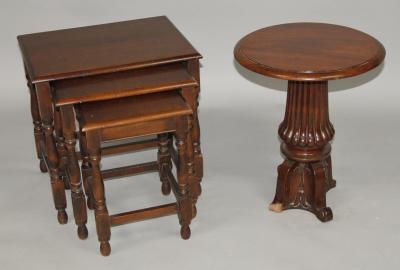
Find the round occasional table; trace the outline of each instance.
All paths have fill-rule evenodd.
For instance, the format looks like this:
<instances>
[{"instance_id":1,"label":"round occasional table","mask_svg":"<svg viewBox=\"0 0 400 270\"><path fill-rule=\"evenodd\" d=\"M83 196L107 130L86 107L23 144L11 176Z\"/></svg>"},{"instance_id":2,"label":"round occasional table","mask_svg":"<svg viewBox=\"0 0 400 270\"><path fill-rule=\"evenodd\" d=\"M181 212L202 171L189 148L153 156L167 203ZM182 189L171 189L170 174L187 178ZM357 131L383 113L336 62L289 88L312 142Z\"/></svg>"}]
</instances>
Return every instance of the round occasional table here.
<instances>
[{"instance_id":1,"label":"round occasional table","mask_svg":"<svg viewBox=\"0 0 400 270\"><path fill-rule=\"evenodd\" d=\"M237 44L234 51L235 58L241 65L250 70L268 76L288 80L288 85L286 109L284 119L280 125L278 133L282 141L281 152L286 158L278 168L278 177L275 198L269 207L271 211L280 212L287 209L300 209L307 210L315 214L319 220L325 222L331 220L333 216L331 209L326 205L326 191L336 186L336 181L332 179L331 147L330 142L334 135L334 129L329 119L328 102L328 80L337 79L354 76L364 73L376 67L384 60L385 50L381 43L369 35L354 29L342 26L322 23L288 23L264 28L251 33L240 40Z\"/></svg>"}]
</instances>

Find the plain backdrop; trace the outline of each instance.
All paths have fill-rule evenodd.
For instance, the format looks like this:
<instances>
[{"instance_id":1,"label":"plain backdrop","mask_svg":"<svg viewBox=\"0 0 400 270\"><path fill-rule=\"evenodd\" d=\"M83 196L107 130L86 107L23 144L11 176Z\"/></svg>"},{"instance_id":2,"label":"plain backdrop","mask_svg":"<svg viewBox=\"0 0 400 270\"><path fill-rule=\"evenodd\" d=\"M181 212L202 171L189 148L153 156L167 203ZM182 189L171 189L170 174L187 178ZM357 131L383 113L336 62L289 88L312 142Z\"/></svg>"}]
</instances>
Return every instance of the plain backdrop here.
<instances>
[{"instance_id":1,"label":"plain backdrop","mask_svg":"<svg viewBox=\"0 0 400 270\"><path fill-rule=\"evenodd\" d=\"M0 269L8 269L272 269L276 270L311 269L400 269L400 177L399 168L400 132L399 87L400 53L399 18L400 2L396 0L369 1L365 0L239 1L235 0L211 1L178 0L161 1L85 1L81 0L55 1L2 1L0 15L1 136L0 141ZM112 255L106 259L99 254L92 211L88 219L89 238L84 241L78 240L69 201L67 212L70 218L67 225L58 225L52 201L48 175L39 172L35 154L28 95L16 35L21 34L148 17L166 14L203 56L201 72L202 84L200 111L204 165L203 193L198 202L198 215L192 224L192 237L189 241L180 240L177 216L173 216L112 228ZM298 21L326 22L349 26L371 34L383 43L387 51L385 63L380 68L356 78L330 82L330 116L336 130L332 153L334 178L338 181L338 186L327 194L327 201L334 214L333 221L323 224L307 211L292 210L277 214L266 210L274 195L277 167L281 161L277 128L283 117L286 95L286 82L267 78L243 70L233 61L233 47L242 36L259 28L281 23ZM161 195L158 174L150 174L108 182L106 186L109 209L112 214L174 200ZM132 154L103 159L104 168L155 159L155 151L148 151L138 155Z\"/></svg>"}]
</instances>

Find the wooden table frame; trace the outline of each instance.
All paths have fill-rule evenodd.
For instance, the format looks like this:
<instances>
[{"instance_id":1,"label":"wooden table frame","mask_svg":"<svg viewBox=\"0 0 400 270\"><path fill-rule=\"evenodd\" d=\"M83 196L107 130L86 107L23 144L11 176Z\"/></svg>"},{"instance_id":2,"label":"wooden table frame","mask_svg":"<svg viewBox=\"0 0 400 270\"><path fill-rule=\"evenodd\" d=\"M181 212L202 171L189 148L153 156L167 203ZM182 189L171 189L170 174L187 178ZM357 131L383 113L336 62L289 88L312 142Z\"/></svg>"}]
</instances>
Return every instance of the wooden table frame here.
<instances>
[{"instance_id":1,"label":"wooden table frame","mask_svg":"<svg viewBox=\"0 0 400 270\"><path fill-rule=\"evenodd\" d=\"M326 197L327 191L336 186L336 182L332 177L331 142L336 132L329 118L328 93L328 81L354 76L367 72L381 64L385 57L385 50L382 44L371 36L360 31L344 26L321 23L288 23L268 27L257 30L247 35L238 42L234 52L236 60L243 66L248 69L263 75L280 79L288 80L288 86L285 116L279 127L278 133L281 140L281 152L284 157L283 163L279 165L275 197L269 207L271 211L280 212L289 209L300 209L309 211L315 214L320 221L324 222L332 220L333 216L331 208L327 206Z\"/></svg>"},{"instance_id":2,"label":"wooden table frame","mask_svg":"<svg viewBox=\"0 0 400 270\"><path fill-rule=\"evenodd\" d=\"M63 178L63 167L65 163L64 158L66 149L65 140L62 135L62 129L60 121L60 111L55 107L54 100L54 94L52 86L53 81L44 81L33 83L26 71L27 82L30 91L31 101L31 111L34 128L34 134L37 156L40 162L40 168L42 172L49 172L55 208L58 212L58 220L60 224L65 224L68 218L65 211L66 207L66 201L65 188ZM187 65L188 71L198 83L198 87L188 87L182 89L182 94L193 110L194 122L192 132L194 154L195 172L195 176L200 184L203 175L203 159L200 144L200 128L198 116L198 111L200 88L199 58L182 61ZM112 154L134 150L150 148L157 146L157 142L153 140L124 146L108 147L105 152ZM197 198L201 192L200 185L198 185L196 190ZM77 142L69 142L74 145ZM71 190L74 192L80 192L77 190ZM68 106L72 110L73 106Z\"/></svg>"}]
</instances>

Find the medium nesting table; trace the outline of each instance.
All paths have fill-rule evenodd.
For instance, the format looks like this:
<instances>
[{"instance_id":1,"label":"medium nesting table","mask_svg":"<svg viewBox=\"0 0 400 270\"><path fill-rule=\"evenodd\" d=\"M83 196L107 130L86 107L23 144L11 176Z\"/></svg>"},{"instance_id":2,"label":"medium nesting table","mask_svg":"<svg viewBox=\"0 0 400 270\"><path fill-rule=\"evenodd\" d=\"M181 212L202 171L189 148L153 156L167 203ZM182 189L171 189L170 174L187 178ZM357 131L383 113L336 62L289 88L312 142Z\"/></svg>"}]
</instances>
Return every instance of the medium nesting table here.
<instances>
[{"instance_id":1,"label":"medium nesting table","mask_svg":"<svg viewBox=\"0 0 400 270\"><path fill-rule=\"evenodd\" d=\"M247 69L268 76L288 80L288 87L286 108L284 120L280 125L278 133L282 141L281 152L286 158L278 168L278 175L276 193L274 200L270 205L270 210L278 212L288 209L304 209L313 213L323 222L331 220L333 216L331 209L326 205L326 192L336 186L336 181L332 179L331 147L330 142L334 135L334 129L329 119L328 102L328 80L344 78L358 75L366 72L376 67L384 60L385 50L381 43L374 38L362 32L343 26L320 23L291 23L264 28L251 33L240 40L236 46L234 52L236 60Z\"/></svg>"},{"instance_id":2,"label":"medium nesting table","mask_svg":"<svg viewBox=\"0 0 400 270\"><path fill-rule=\"evenodd\" d=\"M186 101L192 109L194 118L192 132L194 155L195 178L200 181L202 177L202 156L200 148L200 128L197 115L198 99L200 89L199 62L201 56L189 42L165 16L68 29L17 36L22 55L31 98L31 109L37 154L42 172L49 171L55 208L58 212L58 221L62 224L67 223L65 186L69 181L64 181L63 162L66 152L75 149L76 140L74 136L65 140L62 136L60 105L69 110L69 115L73 115L72 111L74 103L91 102L172 90L180 89ZM158 144L157 140L152 139L135 143L104 148L104 155L156 147ZM73 199L82 199L82 192L79 188L79 168L75 168L70 176ZM157 169L157 164L153 162L139 167L129 168L130 173ZM197 185L196 194L201 194L200 185ZM71 121L73 130L76 125ZM83 227L86 220L81 220Z\"/></svg>"}]
</instances>

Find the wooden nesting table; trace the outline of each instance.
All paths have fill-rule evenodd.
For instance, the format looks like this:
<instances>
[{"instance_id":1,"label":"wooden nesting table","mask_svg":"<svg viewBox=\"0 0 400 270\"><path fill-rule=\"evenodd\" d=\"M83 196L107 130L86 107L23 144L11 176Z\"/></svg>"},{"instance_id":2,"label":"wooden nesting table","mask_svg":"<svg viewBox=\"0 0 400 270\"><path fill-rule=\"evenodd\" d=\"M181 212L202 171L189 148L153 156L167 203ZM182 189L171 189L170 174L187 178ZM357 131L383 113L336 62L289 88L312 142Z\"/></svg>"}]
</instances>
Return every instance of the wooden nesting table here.
<instances>
[{"instance_id":1,"label":"wooden nesting table","mask_svg":"<svg viewBox=\"0 0 400 270\"><path fill-rule=\"evenodd\" d=\"M201 56L187 40L165 16L61 30L17 36L23 58L26 76L31 97L31 109L37 154L42 172L49 171L55 207L58 211L58 219L60 223L67 223L65 191L64 187L69 184L63 181L64 152L76 145L75 138L64 139L62 135L59 107L64 106L66 110L73 110L73 104L85 102L90 102L171 90L180 89L186 101L193 110L194 122L192 132L196 178L201 181L203 168L200 146L200 128L197 114L198 100L200 88L199 63ZM157 140L151 139L126 145L104 148L103 155L155 147L157 146ZM130 169L130 172L156 169L158 164L152 163ZM114 170L110 175L119 175ZM114 86L108 87L107 82ZM79 169L74 173L79 173Z\"/></svg>"},{"instance_id":2,"label":"wooden nesting table","mask_svg":"<svg viewBox=\"0 0 400 270\"><path fill-rule=\"evenodd\" d=\"M381 43L374 38L362 32L346 27L336 25L319 23L292 23L273 26L261 29L246 36L237 43L234 53L236 60L244 67L260 74L289 81L285 117L279 128L279 135L282 141L281 150L286 159L278 168L278 177L275 197L269 208L277 212L294 208L307 210L312 212L322 221L330 221L333 216L331 209L326 204L326 192L337 184L332 178L331 147L330 142L334 135L334 129L329 119L328 102L328 80L337 79L359 75L376 67L384 60L385 50Z\"/></svg>"}]
</instances>

